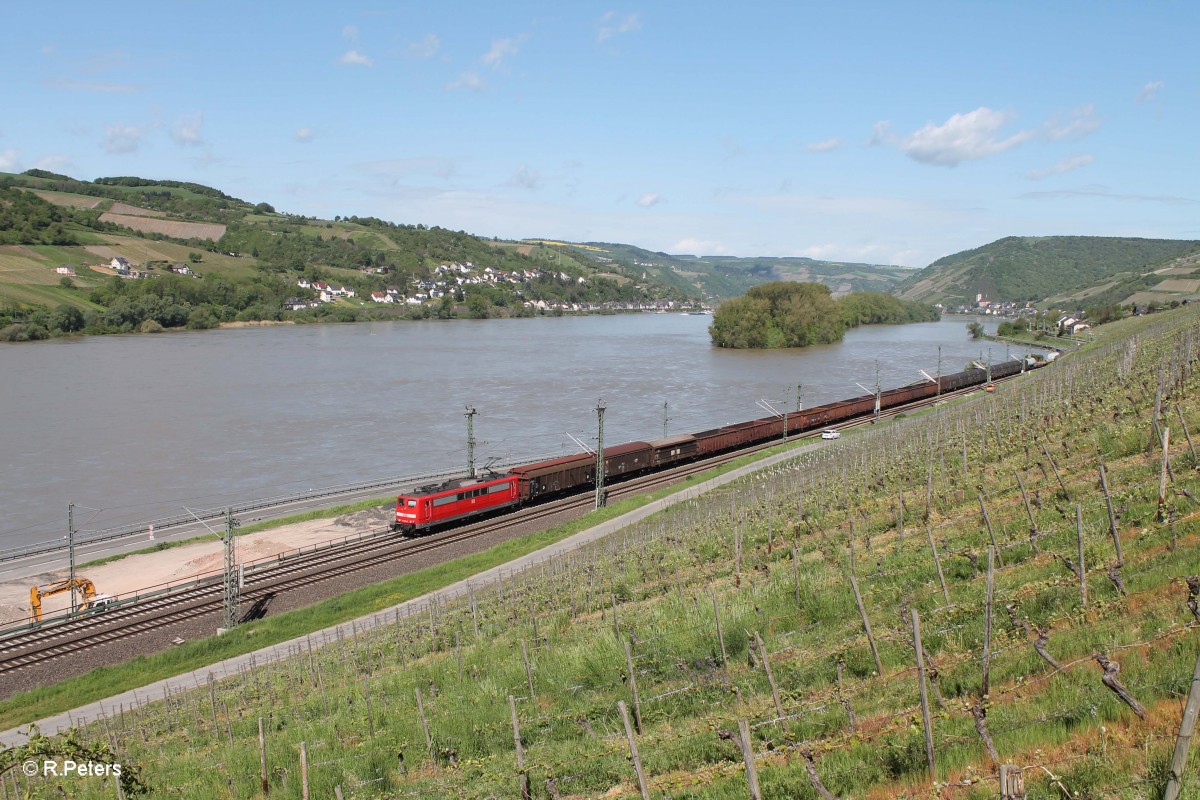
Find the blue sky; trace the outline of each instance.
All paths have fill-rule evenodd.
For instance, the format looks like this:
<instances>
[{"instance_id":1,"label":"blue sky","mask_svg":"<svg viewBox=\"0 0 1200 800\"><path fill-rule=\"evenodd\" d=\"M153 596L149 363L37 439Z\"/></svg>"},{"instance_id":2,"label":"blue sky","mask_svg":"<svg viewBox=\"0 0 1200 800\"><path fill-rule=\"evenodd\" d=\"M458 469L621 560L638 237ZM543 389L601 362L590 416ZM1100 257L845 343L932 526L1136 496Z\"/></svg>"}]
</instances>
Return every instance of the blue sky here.
<instances>
[{"instance_id":1,"label":"blue sky","mask_svg":"<svg viewBox=\"0 0 1200 800\"><path fill-rule=\"evenodd\" d=\"M312 216L356 215L445 227L486 236L624 242L673 253L797 256L915 266L1010 235L1097 235L1200 239L1200 62L1195 45L1200 9L1196 2L823 3L593 2L162 2L83 2L5 3L5 46L0 51L0 172L42 167L85 179L123 175L196 181L283 211Z\"/></svg>"}]
</instances>

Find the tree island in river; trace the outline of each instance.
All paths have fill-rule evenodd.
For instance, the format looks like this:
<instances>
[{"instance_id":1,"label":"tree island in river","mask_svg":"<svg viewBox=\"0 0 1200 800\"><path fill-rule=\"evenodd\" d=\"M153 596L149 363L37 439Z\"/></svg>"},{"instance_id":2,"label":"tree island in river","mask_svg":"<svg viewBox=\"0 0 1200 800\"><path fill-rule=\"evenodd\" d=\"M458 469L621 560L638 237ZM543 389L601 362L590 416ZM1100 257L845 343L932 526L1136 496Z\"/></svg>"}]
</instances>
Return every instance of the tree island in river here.
<instances>
[{"instance_id":1,"label":"tree island in river","mask_svg":"<svg viewBox=\"0 0 1200 800\"><path fill-rule=\"evenodd\" d=\"M834 300L829 287L822 284L779 281L754 287L743 296L726 301L716 311L709 332L714 346L733 348L783 348L840 342L847 329L866 324L895 324L939 320L940 312L932 305L903 300L880 292L856 292Z\"/></svg>"}]
</instances>

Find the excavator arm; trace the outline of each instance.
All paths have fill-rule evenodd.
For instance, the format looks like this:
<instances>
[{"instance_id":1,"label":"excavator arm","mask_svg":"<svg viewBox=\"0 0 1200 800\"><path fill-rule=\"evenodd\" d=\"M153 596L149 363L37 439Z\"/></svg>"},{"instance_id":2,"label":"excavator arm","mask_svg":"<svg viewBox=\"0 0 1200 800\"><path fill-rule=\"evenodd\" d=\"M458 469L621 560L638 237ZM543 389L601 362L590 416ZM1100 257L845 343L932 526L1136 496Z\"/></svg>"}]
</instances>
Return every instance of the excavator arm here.
<instances>
[{"instance_id":1,"label":"excavator arm","mask_svg":"<svg viewBox=\"0 0 1200 800\"><path fill-rule=\"evenodd\" d=\"M42 598L70 591L79 591L83 601L79 608L87 608L96 595L96 589L92 581L87 578L75 578L74 580L66 579L50 584L43 588L35 586L30 589L30 622L35 624L41 622L42 616Z\"/></svg>"}]
</instances>

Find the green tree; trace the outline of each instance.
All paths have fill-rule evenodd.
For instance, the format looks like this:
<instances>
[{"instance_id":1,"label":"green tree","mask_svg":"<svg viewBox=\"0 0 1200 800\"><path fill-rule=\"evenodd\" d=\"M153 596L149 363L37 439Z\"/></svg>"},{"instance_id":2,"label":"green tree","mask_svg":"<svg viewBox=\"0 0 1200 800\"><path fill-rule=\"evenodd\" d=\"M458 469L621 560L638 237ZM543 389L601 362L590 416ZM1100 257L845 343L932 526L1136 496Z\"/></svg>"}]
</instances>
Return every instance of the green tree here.
<instances>
[{"instance_id":1,"label":"green tree","mask_svg":"<svg viewBox=\"0 0 1200 800\"><path fill-rule=\"evenodd\" d=\"M983 325L978 322L971 322L966 325L969 334L972 339L978 339L983 337L985 332Z\"/></svg>"}]
</instances>

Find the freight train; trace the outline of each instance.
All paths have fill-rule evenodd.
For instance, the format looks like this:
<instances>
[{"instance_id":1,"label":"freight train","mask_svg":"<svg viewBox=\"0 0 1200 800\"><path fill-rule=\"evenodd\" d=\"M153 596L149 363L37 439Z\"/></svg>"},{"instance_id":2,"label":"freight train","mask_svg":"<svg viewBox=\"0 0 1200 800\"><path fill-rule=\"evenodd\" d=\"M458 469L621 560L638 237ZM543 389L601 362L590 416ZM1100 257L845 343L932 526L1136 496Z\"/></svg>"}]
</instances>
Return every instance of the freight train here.
<instances>
[{"instance_id":1,"label":"freight train","mask_svg":"<svg viewBox=\"0 0 1200 800\"><path fill-rule=\"evenodd\" d=\"M580 453L510 468L505 474L492 472L475 478L459 478L423 487L398 497L393 529L407 533L420 532L543 499L595 488L596 457L589 453ZM783 437L784 417L768 417L700 432L647 441L637 441L604 448L605 483ZM874 413L876 396L869 394L788 414L786 420L788 436L814 430ZM940 378L940 382L926 381L880 392L879 403L881 411L968 387L990 383L987 370L972 368ZM1005 378L1021 372L1030 364L1020 361L1007 361L991 368L991 379Z\"/></svg>"}]
</instances>

